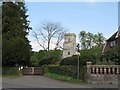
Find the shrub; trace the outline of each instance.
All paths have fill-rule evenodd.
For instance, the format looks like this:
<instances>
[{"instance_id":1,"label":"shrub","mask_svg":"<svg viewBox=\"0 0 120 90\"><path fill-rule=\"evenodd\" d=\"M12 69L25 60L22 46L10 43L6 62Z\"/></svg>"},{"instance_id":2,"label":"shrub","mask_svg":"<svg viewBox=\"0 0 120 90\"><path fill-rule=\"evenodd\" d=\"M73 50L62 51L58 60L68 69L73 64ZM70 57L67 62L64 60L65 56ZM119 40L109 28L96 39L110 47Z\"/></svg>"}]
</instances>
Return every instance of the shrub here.
<instances>
[{"instance_id":1,"label":"shrub","mask_svg":"<svg viewBox=\"0 0 120 90\"><path fill-rule=\"evenodd\" d=\"M19 67L2 67L2 75L11 75L16 76L20 74Z\"/></svg>"},{"instance_id":2,"label":"shrub","mask_svg":"<svg viewBox=\"0 0 120 90\"><path fill-rule=\"evenodd\" d=\"M102 62L106 61L108 65L109 64L119 64L120 60L119 59L119 52L120 48L118 47L119 48L113 47L115 48L112 48L107 52L104 53L102 57Z\"/></svg>"},{"instance_id":3,"label":"shrub","mask_svg":"<svg viewBox=\"0 0 120 90\"><path fill-rule=\"evenodd\" d=\"M68 57L61 60L60 65L68 65L77 66L78 62L78 55L73 55L72 57ZM86 65L86 61L82 59L81 60L81 56L79 56L79 63L80 67L81 67Z\"/></svg>"},{"instance_id":4,"label":"shrub","mask_svg":"<svg viewBox=\"0 0 120 90\"><path fill-rule=\"evenodd\" d=\"M60 65L71 65L76 66L77 65L78 57L77 55L73 55L75 56L65 58L61 60Z\"/></svg>"},{"instance_id":5,"label":"shrub","mask_svg":"<svg viewBox=\"0 0 120 90\"><path fill-rule=\"evenodd\" d=\"M47 66L47 69L45 68L47 72L58 74L58 75L71 76L75 78L76 78L77 72L76 73L77 69L76 71L77 68L73 66L54 66L56 65L52 66L54 65L51 65ZM45 73L46 73L46 72L45 71Z\"/></svg>"},{"instance_id":6,"label":"shrub","mask_svg":"<svg viewBox=\"0 0 120 90\"><path fill-rule=\"evenodd\" d=\"M41 66L47 64L45 65L54 64L59 64L60 61L62 56L62 51L60 50L51 50L49 51L41 50L38 52L34 52L32 56L31 57L30 65L28 66Z\"/></svg>"},{"instance_id":7,"label":"shrub","mask_svg":"<svg viewBox=\"0 0 120 90\"><path fill-rule=\"evenodd\" d=\"M69 76L75 78L77 78L77 67L75 66L69 66L71 65L65 66L60 66L56 65L58 66L52 65L48 65L50 66L44 66L44 70L45 72L43 73L53 73L59 75ZM86 66L82 67L80 69L80 79L84 81L86 81L87 77L87 75Z\"/></svg>"},{"instance_id":8,"label":"shrub","mask_svg":"<svg viewBox=\"0 0 120 90\"><path fill-rule=\"evenodd\" d=\"M87 76L87 67L86 66L82 66L81 68L80 66L80 79L86 82L88 77Z\"/></svg>"},{"instance_id":9,"label":"shrub","mask_svg":"<svg viewBox=\"0 0 120 90\"><path fill-rule=\"evenodd\" d=\"M103 55L101 55L103 48L103 46L95 46L89 49L82 49L80 52L81 55L80 56L81 60L86 63L86 62L90 61L94 64L98 63L96 62L101 62L101 56Z\"/></svg>"},{"instance_id":10,"label":"shrub","mask_svg":"<svg viewBox=\"0 0 120 90\"><path fill-rule=\"evenodd\" d=\"M42 59L39 63L40 66L44 65L48 65L51 64L52 60L52 58L48 57L46 57Z\"/></svg>"}]
</instances>

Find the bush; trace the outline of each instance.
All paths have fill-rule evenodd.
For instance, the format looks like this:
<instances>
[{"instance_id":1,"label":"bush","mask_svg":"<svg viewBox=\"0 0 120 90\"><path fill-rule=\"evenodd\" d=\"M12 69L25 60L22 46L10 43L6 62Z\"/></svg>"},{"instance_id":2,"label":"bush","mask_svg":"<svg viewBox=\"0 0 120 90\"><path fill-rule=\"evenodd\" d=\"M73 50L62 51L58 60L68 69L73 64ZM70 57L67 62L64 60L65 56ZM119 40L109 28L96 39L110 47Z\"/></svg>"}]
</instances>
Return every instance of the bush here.
<instances>
[{"instance_id":1,"label":"bush","mask_svg":"<svg viewBox=\"0 0 120 90\"><path fill-rule=\"evenodd\" d=\"M113 47L115 48L111 48L108 52L105 52L102 56L102 62L104 62L104 61L108 63L106 64L119 64L120 61L119 58L120 51L119 53L120 48L118 47L119 48Z\"/></svg>"},{"instance_id":2,"label":"bush","mask_svg":"<svg viewBox=\"0 0 120 90\"><path fill-rule=\"evenodd\" d=\"M45 65L54 64L59 64L60 61L62 57L62 51L60 50L51 50L49 51L41 50L38 52L34 52L32 56L31 57L30 65L28 66L41 66L47 64Z\"/></svg>"},{"instance_id":3,"label":"bush","mask_svg":"<svg viewBox=\"0 0 120 90\"><path fill-rule=\"evenodd\" d=\"M20 74L19 67L2 67L2 75L7 75L14 76L18 76Z\"/></svg>"},{"instance_id":4,"label":"bush","mask_svg":"<svg viewBox=\"0 0 120 90\"><path fill-rule=\"evenodd\" d=\"M75 78L76 78L77 73L76 70L77 68L73 66L54 66L56 65L52 66L54 65L48 65L50 66L46 66L46 68L44 68L46 72L45 73L47 72L52 73L58 74L58 75L71 76Z\"/></svg>"},{"instance_id":5,"label":"bush","mask_svg":"<svg viewBox=\"0 0 120 90\"><path fill-rule=\"evenodd\" d=\"M44 65L48 65L51 64L52 60L52 58L48 57L46 57L42 59L39 63L40 66Z\"/></svg>"},{"instance_id":6,"label":"bush","mask_svg":"<svg viewBox=\"0 0 120 90\"><path fill-rule=\"evenodd\" d=\"M96 62L101 62L101 54L103 49L102 45L101 47L99 46L95 46L89 49L84 49L80 51L80 55L81 53L80 57L82 61L86 63L86 62L90 61L94 64L98 63Z\"/></svg>"},{"instance_id":7,"label":"bush","mask_svg":"<svg viewBox=\"0 0 120 90\"><path fill-rule=\"evenodd\" d=\"M87 76L87 67L86 66L82 66L81 68L80 66L80 79L86 82L88 77Z\"/></svg>"},{"instance_id":8,"label":"bush","mask_svg":"<svg viewBox=\"0 0 120 90\"><path fill-rule=\"evenodd\" d=\"M50 65L48 66L44 66L44 70L45 72L43 73L51 73L59 75L67 76L70 77L68 76L75 78L76 80L77 76L77 67L75 66L69 66L71 65L65 66L54 66L56 65L52 66L54 65ZM84 81L88 80L87 79L87 75L86 66L82 67L80 69L80 79Z\"/></svg>"},{"instance_id":9,"label":"bush","mask_svg":"<svg viewBox=\"0 0 120 90\"><path fill-rule=\"evenodd\" d=\"M73 55L75 56L65 58L61 60L63 61L60 62L60 65L71 65L76 66L77 65L78 57L77 55Z\"/></svg>"},{"instance_id":10,"label":"bush","mask_svg":"<svg viewBox=\"0 0 120 90\"><path fill-rule=\"evenodd\" d=\"M73 55L72 57L68 57L61 60L60 65L68 65L77 66L78 60L78 55ZM80 67L85 66L86 65L86 61L81 59L81 56L79 56L79 63Z\"/></svg>"}]
</instances>

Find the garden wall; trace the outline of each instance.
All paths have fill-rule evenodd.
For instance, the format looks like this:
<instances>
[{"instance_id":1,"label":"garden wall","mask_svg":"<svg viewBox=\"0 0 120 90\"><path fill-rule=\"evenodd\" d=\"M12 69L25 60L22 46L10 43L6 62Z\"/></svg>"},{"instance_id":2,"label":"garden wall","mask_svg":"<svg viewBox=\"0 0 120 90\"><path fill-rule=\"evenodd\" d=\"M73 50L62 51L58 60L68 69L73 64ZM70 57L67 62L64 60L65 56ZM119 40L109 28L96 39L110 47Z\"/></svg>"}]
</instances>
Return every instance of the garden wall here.
<instances>
[{"instance_id":1,"label":"garden wall","mask_svg":"<svg viewBox=\"0 0 120 90\"><path fill-rule=\"evenodd\" d=\"M92 62L87 62L87 68L88 82L91 83L114 83L118 84L118 83L120 79L120 74L119 76L120 72L120 65L92 65Z\"/></svg>"}]
</instances>

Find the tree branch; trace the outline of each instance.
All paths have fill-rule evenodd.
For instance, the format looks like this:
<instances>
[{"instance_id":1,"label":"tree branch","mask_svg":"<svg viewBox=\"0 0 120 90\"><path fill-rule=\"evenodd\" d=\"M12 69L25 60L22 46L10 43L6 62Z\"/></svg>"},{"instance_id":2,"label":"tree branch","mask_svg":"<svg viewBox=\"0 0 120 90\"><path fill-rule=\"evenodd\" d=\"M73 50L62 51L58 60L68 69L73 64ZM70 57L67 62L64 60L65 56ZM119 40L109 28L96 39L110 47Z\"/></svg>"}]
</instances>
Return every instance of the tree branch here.
<instances>
[{"instance_id":1,"label":"tree branch","mask_svg":"<svg viewBox=\"0 0 120 90\"><path fill-rule=\"evenodd\" d=\"M39 39L37 33L33 31L33 35L36 39L36 40L40 47L42 47L45 51L46 49L44 46L44 42L43 45L39 42Z\"/></svg>"}]
</instances>

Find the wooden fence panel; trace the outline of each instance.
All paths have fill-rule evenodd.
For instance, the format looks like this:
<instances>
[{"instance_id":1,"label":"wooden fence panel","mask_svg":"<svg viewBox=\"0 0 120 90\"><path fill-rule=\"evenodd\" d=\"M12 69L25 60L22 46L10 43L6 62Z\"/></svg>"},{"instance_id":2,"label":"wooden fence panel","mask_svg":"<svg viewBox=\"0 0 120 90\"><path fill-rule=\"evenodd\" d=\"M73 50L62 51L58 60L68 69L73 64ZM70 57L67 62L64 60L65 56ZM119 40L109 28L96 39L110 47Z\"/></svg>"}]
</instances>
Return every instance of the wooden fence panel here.
<instances>
[{"instance_id":1,"label":"wooden fence panel","mask_svg":"<svg viewBox=\"0 0 120 90\"><path fill-rule=\"evenodd\" d=\"M40 67L26 67L28 68L23 68L22 71L22 75L42 75L43 73L43 69Z\"/></svg>"}]
</instances>

